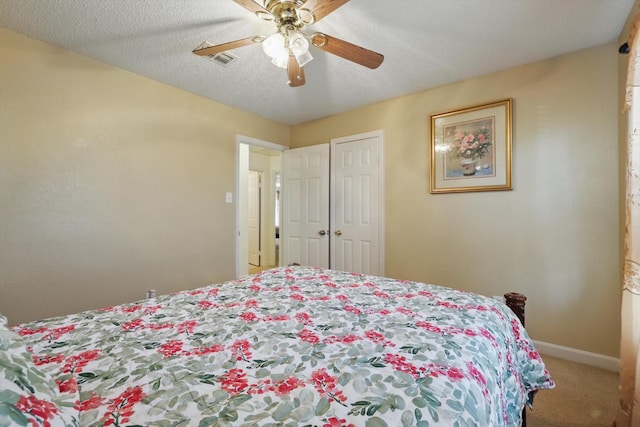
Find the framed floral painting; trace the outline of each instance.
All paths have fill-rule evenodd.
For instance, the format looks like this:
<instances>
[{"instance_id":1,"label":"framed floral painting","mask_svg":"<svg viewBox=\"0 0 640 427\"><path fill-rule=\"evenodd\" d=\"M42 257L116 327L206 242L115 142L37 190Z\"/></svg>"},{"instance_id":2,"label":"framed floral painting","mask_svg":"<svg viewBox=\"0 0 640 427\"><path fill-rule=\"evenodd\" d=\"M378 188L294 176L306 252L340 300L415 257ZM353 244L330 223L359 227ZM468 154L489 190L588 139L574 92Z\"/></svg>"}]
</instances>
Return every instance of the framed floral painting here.
<instances>
[{"instance_id":1,"label":"framed floral painting","mask_svg":"<svg viewBox=\"0 0 640 427\"><path fill-rule=\"evenodd\" d=\"M512 108L512 99L508 99L439 114L431 115L430 160L430 192L434 194L485 191L511 190L512 140L511 136Z\"/></svg>"}]
</instances>

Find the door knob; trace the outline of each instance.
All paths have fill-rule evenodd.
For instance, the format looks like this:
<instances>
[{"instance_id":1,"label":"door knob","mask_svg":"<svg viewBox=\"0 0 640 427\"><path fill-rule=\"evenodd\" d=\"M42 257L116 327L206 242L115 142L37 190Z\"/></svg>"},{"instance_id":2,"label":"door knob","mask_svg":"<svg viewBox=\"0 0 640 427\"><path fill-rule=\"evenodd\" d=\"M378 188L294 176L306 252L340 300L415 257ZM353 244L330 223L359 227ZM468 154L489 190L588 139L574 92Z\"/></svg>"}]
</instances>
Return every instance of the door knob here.
<instances>
[{"instance_id":1,"label":"door knob","mask_svg":"<svg viewBox=\"0 0 640 427\"><path fill-rule=\"evenodd\" d=\"M343 233L339 230L338 230L333 233L337 236L341 236L342 234Z\"/></svg>"},{"instance_id":2,"label":"door knob","mask_svg":"<svg viewBox=\"0 0 640 427\"><path fill-rule=\"evenodd\" d=\"M328 233L324 230L321 230L317 233L321 236L323 236L327 234Z\"/></svg>"}]
</instances>

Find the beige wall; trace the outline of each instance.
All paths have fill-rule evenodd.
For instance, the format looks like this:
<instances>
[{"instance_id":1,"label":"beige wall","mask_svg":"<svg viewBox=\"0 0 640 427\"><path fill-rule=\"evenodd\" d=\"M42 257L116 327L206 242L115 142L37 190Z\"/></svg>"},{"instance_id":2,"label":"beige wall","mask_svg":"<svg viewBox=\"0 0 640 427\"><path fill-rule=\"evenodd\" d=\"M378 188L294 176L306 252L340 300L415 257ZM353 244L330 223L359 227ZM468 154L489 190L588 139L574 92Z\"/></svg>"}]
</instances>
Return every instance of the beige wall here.
<instances>
[{"instance_id":1,"label":"beige wall","mask_svg":"<svg viewBox=\"0 0 640 427\"><path fill-rule=\"evenodd\" d=\"M287 145L291 128L205 99L0 28L0 311L14 323L140 299L150 287L164 293L234 278L234 242L235 204L225 204L225 192L234 190L236 133Z\"/></svg>"},{"instance_id":2,"label":"beige wall","mask_svg":"<svg viewBox=\"0 0 640 427\"><path fill-rule=\"evenodd\" d=\"M396 99L297 126L292 129L291 146L298 147L327 142L334 138L380 129L384 130L386 206L386 275L465 289L488 295L500 295L508 291L518 291L528 295L527 326L533 339L610 356L618 356L619 329L618 136L618 92L617 45L609 44ZM429 115L506 98L513 98L513 191L433 195L427 191Z\"/></svg>"}]
</instances>

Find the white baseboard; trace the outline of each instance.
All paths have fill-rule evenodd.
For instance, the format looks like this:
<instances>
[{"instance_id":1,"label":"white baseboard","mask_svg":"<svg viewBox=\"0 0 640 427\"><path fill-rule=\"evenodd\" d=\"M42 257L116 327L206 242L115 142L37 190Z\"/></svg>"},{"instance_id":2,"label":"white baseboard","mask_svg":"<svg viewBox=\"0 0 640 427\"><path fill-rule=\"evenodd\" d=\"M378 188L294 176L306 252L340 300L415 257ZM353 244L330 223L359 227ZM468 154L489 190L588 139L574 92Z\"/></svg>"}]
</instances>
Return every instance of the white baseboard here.
<instances>
[{"instance_id":1,"label":"white baseboard","mask_svg":"<svg viewBox=\"0 0 640 427\"><path fill-rule=\"evenodd\" d=\"M605 369L610 371L619 372L619 359L612 357L554 344L533 340L532 340L538 351L543 355L547 355L574 362Z\"/></svg>"}]
</instances>

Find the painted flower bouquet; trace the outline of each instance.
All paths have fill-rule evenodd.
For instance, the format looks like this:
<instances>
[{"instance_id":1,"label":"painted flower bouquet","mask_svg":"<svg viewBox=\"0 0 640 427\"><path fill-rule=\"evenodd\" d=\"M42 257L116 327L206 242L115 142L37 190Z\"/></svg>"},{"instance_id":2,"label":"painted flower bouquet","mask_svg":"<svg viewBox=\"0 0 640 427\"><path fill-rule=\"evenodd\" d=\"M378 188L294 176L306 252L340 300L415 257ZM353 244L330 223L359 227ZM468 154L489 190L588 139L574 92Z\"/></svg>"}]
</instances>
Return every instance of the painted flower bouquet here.
<instances>
[{"instance_id":1,"label":"painted flower bouquet","mask_svg":"<svg viewBox=\"0 0 640 427\"><path fill-rule=\"evenodd\" d=\"M478 159L483 157L488 153L492 143L490 128L483 126L472 132L456 132L454 135L454 140L450 146L449 151L457 158L467 158Z\"/></svg>"}]
</instances>

